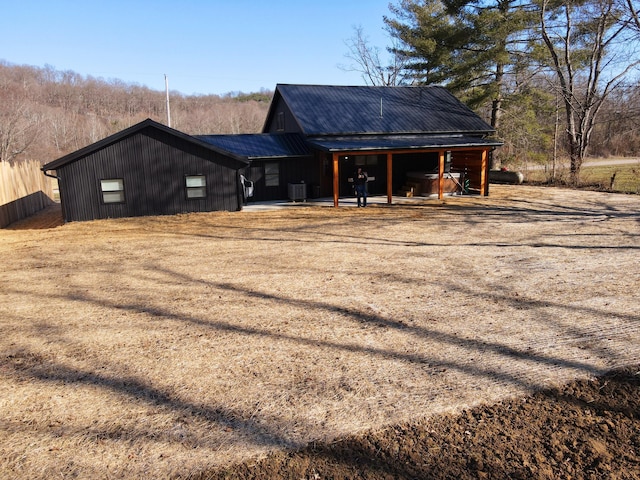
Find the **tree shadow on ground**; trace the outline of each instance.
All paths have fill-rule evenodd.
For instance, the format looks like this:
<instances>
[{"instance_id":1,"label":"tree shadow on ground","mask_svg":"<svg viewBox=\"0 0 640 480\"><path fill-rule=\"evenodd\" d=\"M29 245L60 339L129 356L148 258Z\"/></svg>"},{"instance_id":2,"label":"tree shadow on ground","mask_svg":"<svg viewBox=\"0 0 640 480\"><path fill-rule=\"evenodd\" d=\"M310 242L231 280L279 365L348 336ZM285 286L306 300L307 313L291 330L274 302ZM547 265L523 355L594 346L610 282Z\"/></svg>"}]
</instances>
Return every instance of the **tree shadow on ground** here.
<instances>
[{"instance_id":1,"label":"tree shadow on ground","mask_svg":"<svg viewBox=\"0 0 640 480\"><path fill-rule=\"evenodd\" d=\"M546 389L527 397L511 399L496 405L482 406L454 415L441 416L338 439L328 443L313 442L302 449L273 453L262 459L183 476L192 480L279 478L304 479L337 478L377 480L398 479L483 479L574 478L578 479L621 478L640 479L640 398L637 394L640 384L638 366L613 371L593 381L578 381L557 389Z\"/></svg>"},{"instance_id":2,"label":"tree shadow on ground","mask_svg":"<svg viewBox=\"0 0 640 480\"><path fill-rule=\"evenodd\" d=\"M366 345L355 345L347 339L343 342L323 339L286 332L276 332L255 326L242 325L229 320L211 320L183 313L175 313L157 304L107 301L95 292L61 294L57 300L87 303L116 312L125 311L149 315L150 321L157 322L169 320L218 332L232 333L253 338L266 338L273 342L295 343L301 348L326 348L337 352L356 353L382 360L400 361L437 370L454 370L473 377L481 377L494 381L518 386L530 391L540 387L534 380L519 373L488 364L464 363L423 354ZM282 448L292 445L277 432L281 430L280 419L248 414L226 406L204 405L182 400L174 394L150 384L138 376L116 377L89 369L83 370L31 356L27 348L22 358L36 358L27 369L25 363L11 362L11 367L24 378L41 383L58 383L95 386L153 406L160 406L176 412L185 412L221 426L227 426L257 445ZM337 314L351 322L391 329L425 341L463 349L471 356L480 352L488 352L510 362L525 362L540 365L567 368L589 374L603 373L592 364L511 346L505 343L494 342L443 332L420 325L410 325L398 320L327 302L290 298L229 283L205 280L157 266L153 269L166 278L168 284L202 284L210 291L230 292L249 299L277 303L321 314ZM511 302L511 298L495 294L496 301ZM588 314L599 315L606 313L595 309L585 309ZM50 342L55 341L50 330L42 333ZM23 295L37 295L34 291L15 291ZM637 321L638 316L625 316L625 321ZM540 302L530 300L531 306L539 306ZM582 308L558 305L563 308Z\"/></svg>"},{"instance_id":3,"label":"tree shadow on ground","mask_svg":"<svg viewBox=\"0 0 640 480\"><path fill-rule=\"evenodd\" d=\"M340 306L327 301L313 301L251 289L239 284L206 280L154 265L150 267L160 275L166 285L201 285L210 291L228 292L248 299L281 304L314 312L340 315L352 322L389 328L426 341L463 349L471 356L478 352L489 352L507 361L521 362L554 367L558 366L590 374L603 373L588 362L569 360L560 356L516 348L506 343L485 341L481 339L466 338L421 326L408 325L400 320L366 312L357 308ZM297 344L301 348L319 346L339 352L357 353L382 360L397 360L434 369L451 369L470 376L480 377L530 389L539 387L525 376L489 365L464 363L449 361L420 354L363 345L312 338L287 332L279 333L256 327L246 326L223 320L214 321L194 315L175 313L163 307L161 302L150 303L141 298L139 302L103 300L98 292L86 291L82 293L61 293L57 300L64 300L72 305L77 302L87 303L116 312L123 311L148 314L152 321L170 320L211 329L215 332L229 332L247 336ZM159 405L175 411L188 411L213 423L229 426L245 435L253 438L256 444L274 446L290 445L278 433L278 418L247 418L247 413L223 407L186 402L136 376L115 378L95 370L80 370L52 362L42 369L36 366L28 371L22 369L21 375L29 374L36 382L59 382L81 385L93 385L151 405ZM612 315L602 310L578 305L566 305L522 297L515 299L499 292L457 291L467 296L488 295L500 304L530 308L545 308L550 306L593 316ZM15 286L15 293L33 297L34 302L43 302L40 293ZM636 322L640 319L637 315L622 314L617 316L621 321ZM411 281L403 276L388 279L396 283ZM462 288L451 283L446 288L453 290ZM416 246L431 245L423 242L415 242ZM51 332L42 335L52 341ZM330 231L324 235L334 236Z\"/></svg>"}]
</instances>

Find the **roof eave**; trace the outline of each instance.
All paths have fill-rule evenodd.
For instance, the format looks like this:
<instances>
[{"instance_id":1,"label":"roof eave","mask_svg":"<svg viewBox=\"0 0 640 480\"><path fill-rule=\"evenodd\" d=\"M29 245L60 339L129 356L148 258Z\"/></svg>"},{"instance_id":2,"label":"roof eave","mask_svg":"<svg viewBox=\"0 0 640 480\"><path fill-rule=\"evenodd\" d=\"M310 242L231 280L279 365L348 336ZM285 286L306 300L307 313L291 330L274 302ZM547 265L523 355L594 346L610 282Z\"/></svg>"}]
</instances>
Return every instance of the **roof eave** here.
<instances>
[{"instance_id":1,"label":"roof eave","mask_svg":"<svg viewBox=\"0 0 640 480\"><path fill-rule=\"evenodd\" d=\"M267 156L249 156L245 157L250 161L261 160L269 160L292 159L299 159L310 158L313 156L310 154L308 155L289 155Z\"/></svg>"},{"instance_id":2,"label":"roof eave","mask_svg":"<svg viewBox=\"0 0 640 480\"><path fill-rule=\"evenodd\" d=\"M402 139L403 135L392 135L378 136L380 143L376 144L367 143L367 141L357 142L366 138L374 139L376 137L364 136L334 136L334 145L330 144L330 137L318 136L306 139L311 147L326 152L353 152L376 151L413 150L435 150L469 148L494 148L502 146L503 142L478 136L476 131L476 135L442 135L420 136L421 138L412 139L413 143L404 141L400 146L397 141ZM383 143L388 140L388 146ZM415 137L412 134L406 137Z\"/></svg>"},{"instance_id":3,"label":"roof eave","mask_svg":"<svg viewBox=\"0 0 640 480\"><path fill-rule=\"evenodd\" d=\"M427 131L418 130L414 131L395 131L391 132L387 131L371 132L333 132L329 133L325 132L316 132L305 134L307 138L322 137L347 137L360 136L364 137L383 136L423 135L442 136L447 136L451 135L460 136L478 136L487 137L495 134L497 130L485 130L463 131L456 130L440 131Z\"/></svg>"},{"instance_id":4,"label":"roof eave","mask_svg":"<svg viewBox=\"0 0 640 480\"><path fill-rule=\"evenodd\" d=\"M314 145L314 148L328 153L351 152L393 151L396 150L443 150L457 148L476 148L487 147L496 148L502 146L502 143L484 143L482 144L466 144L436 145L420 146L386 147L366 147L348 147L340 148L324 147L320 145Z\"/></svg>"}]
</instances>

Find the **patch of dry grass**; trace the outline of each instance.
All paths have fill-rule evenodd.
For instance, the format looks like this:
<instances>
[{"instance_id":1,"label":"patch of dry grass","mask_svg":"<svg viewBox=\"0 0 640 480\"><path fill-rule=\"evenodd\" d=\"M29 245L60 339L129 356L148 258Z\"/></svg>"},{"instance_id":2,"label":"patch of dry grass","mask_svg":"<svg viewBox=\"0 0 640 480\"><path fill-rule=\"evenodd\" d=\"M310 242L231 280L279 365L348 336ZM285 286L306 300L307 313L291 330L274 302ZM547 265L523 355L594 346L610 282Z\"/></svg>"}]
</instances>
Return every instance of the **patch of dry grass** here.
<instances>
[{"instance_id":1,"label":"patch of dry grass","mask_svg":"<svg viewBox=\"0 0 640 480\"><path fill-rule=\"evenodd\" d=\"M640 194L640 160L634 164L592 165L583 165L581 169L580 178L580 188L587 189L595 189L603 191L611 191L623 193ZM530 170L526 172L526 181L540 184L550 182L551 175L542 169ZM566 184L569 180L569 172L567 167L560 167L556 174L557 185Z\"/></svg>"},{"instance_id":2,"label":"patch of dry grass","mask_svg":"<svg viewBox=\"0 0 640 480\"><path fill-rule=\"evenodd\" d=\"M637 362L640 353L638 303L639 197L555 189L492 186L492 196L369 208L296 208L265 212L214 213L74 223L49 230L0 230L3 271L0 281L0 477L50 478L56 476L146 478L180 476L263 453L491 401L577 377L588 377L612 367Z\"/></svg>"}]
</instances>

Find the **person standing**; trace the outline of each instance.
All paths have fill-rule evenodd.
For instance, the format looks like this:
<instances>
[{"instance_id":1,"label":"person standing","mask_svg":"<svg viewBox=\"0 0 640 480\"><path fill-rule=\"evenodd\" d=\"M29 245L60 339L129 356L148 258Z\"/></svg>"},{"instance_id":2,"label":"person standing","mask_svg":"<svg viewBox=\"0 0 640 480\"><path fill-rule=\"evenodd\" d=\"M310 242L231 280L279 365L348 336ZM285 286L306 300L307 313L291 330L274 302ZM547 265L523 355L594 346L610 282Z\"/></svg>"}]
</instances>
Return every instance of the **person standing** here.
<instances>
[{"instance_id":1,"label":"person standing","mask_svg":"<svg viewBox=\"0 0 640 480\"><path fill-rule=\"evenodd\" d=\"M361 167L358 167L353 179L355 191L357 199L357 207L367 207L367 190L366 186L368 178L367 174L363 171Z\"/></svg>"}]
</instances>

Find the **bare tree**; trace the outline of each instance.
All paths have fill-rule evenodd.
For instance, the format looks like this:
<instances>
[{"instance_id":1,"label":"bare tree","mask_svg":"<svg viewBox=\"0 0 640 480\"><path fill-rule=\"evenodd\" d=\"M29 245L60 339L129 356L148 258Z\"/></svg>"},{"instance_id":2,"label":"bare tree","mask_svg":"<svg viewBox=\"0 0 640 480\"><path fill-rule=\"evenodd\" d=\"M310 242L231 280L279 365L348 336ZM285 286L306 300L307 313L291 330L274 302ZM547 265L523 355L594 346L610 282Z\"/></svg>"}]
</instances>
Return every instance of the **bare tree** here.
<instances>
[{"instance_id":1,"label":"bare tree","mask_svg":"<svg viewBox=\"0 0 640 480\"><path fill-rule=\"evenodd\" d=\"M25 100L10 96L3 99L3 107L0 111L0 162L9 162L14 160L28 149L36 139L38 132L39 116L33 112Z\"/></svg>"},{"instance_id":2,"label":"bare tree","mask_svg":"<svg viewBox=\"0 0 640 480\"><path fill-rule=\"evenodd\" d=\"M49 65L43 68L14 65L0 60L0 161L15 161L29 157L44 163L71 152L148 118L162 122L165 117L165 93L135 84L78 75L70 71L58 71ZM261 131L273 92L265 91L250 94L185 96L176 91L172 95L172 108L175 112L176 127L191 134L252 133Z\"/></svg>"},{"instance_id":3,"label":"bare tree","mask_svg":"<svg viewBox=\"0 0 640 480\"><path fill-rule=\"evenodd\" d=\"M622 85L626 76L640 65L637 49L637 36L632 29L632 17L625 13L626 5L622 0L590 0L578 3L542 0L540 7L540 33L548 51L555 81L551 84L558 92L563 101L566 119L566 135L569 152L571 181L577 183L579 176L580 168L587 153L598 115L606 99Z\"/></svg>"},{"instance_id":4,"label":"bare tree","mask_svg":"<svg viewBox=\"0 0 640 480\"><path fill-rule=\"evenodd\" d=\"M398 39L392 39L393 45L388 49L389 57L389 63L384 65L381 56L380 48L370 45L368 39L364 34L362 26L354 27L355 33L346 43L350 51L344 56L353 62L348 66L342 66L342 70L360 72L366 84L377 86L392 86L405 84L409 81L405 71L407 60L399 51L396 44Z\"/></svg>"},{"instance_id":5,"label":"bare tree","mask_svg":"<svg viewBox=\"0 0 640 480\"><path fill-rule=\"evenodd\" d=\"M639 7L636 1L632 0L627 0L626 5L627 5L633 27L640 33L640 14L638 11Z\"/></svg>"}]
</instances>

